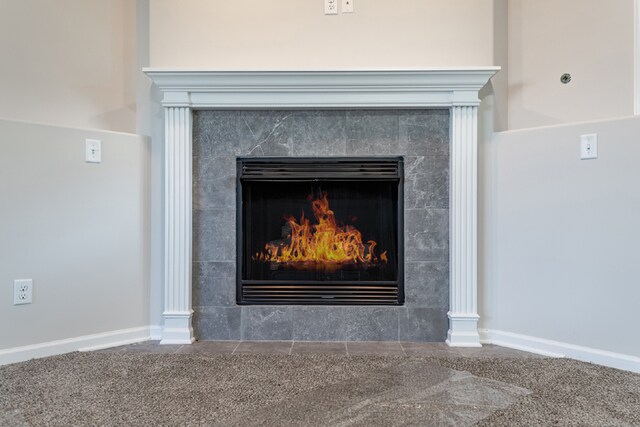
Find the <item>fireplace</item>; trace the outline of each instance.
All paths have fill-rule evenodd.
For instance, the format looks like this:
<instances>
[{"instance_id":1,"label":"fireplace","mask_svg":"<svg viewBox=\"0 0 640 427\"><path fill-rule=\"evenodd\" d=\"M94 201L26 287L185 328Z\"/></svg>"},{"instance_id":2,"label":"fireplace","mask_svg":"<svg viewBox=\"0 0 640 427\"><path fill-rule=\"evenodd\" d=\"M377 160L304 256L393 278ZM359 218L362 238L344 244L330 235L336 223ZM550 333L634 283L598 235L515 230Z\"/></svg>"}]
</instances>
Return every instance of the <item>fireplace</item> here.
<instances>
[{"instance_id":1,"label":"fireplace","mask_svg":"<svg viewBox=\"0 0 640 427\"><path fill-rule=\"evenodd\" d=\"M401 157L387 158L237 158L237 199L240 203L237 212L237 304L330 305L399 305L404 302L403 221L403 161Z\"/></svg>"},{"instance_id":2,"label":"fireplace","mask_svg":"<svg viewBox=\"0 0 640 427\"><path fill-rule=\"evenodd\" d=\"M457 67L449 68L366 70L244 70L144 69L162 93L165 141L164 176L163 291L155 290L157 305L163 307L158 335L162 344L187 344L194 341L194 328L199 339L294 340L321 340L338 341L361 340L438 341L445 339L450 346L479 346L477 305L477 140L479 92L500 67ZM237 156L348 156L402 155L405 161L404 212L404 304L395 306L299 305L238 305L236 295L236 181L235 160ZM195 184L208 174L215 178L202 187Z\"/></svg>"}]
</instances>

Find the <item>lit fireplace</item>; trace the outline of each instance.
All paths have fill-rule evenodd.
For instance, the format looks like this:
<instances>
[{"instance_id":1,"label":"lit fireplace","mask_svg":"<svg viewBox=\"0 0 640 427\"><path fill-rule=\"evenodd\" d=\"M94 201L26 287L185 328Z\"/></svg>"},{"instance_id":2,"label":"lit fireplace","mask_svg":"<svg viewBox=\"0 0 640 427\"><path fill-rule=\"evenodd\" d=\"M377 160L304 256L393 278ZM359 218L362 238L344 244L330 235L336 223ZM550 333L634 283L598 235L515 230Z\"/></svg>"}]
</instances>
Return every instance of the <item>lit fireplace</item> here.
<instances>
[{"instance_id":1,"label":"lit fireplace","mask_svg":"<svg viewBox=\"0 0 640 427\"><path fill-rule=\"evenodd\" d=\"M334 213L329 206L328 194L324 192L321 196L315 198L311 195L307 198L311 203L313 214L317 223L312 225L310 220L306 218L303 210L299 223L294 216L288 215L284 216L287 222L283 229L285 235L283 239L266 243L264 251L256 254L254 259L275 264L298 269L335 269L340 268L346 264L374 264L388 261L387 251L382 252L378 258L375 250L377 243L373 240L368 240L365 244L359 230L351 225L339 226ZM357 222L357 217L352 217L353 222Z\"/></svg>"},{"instance_id":2,"label":"lit fireplace","mask_svg":"<svg viewBox=\"0 0 640 427\"><path fill-rule=\"evenodd\" d=\"M238 231L238 304L367 304L396 305L403 303L402 240L402 158L343 159L339 158L239 158L238 163Z\"/></svg>"}]
</instances>

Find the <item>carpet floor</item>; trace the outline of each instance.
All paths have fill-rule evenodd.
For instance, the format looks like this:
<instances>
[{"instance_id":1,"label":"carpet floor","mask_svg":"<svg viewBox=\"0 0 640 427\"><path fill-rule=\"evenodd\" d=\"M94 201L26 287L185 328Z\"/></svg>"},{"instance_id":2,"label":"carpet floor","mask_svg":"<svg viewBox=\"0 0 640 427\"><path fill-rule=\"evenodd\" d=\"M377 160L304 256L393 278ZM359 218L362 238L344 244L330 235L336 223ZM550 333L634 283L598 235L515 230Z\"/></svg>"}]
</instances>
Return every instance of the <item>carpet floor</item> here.
<instances>
[{"instance_id":1,"label":"carpet floor","mask_svg":"<svg viewBox=\"0 0 640 427\"><path fill-rule=\"evenodd\" d=\"M353 425L364 426L387 425L443 425L526 426L551 425L640 426L640 375L565 359L434 358L369 355L355 356L313 354L287 355L248 354L244 355L220 355L105 353L72 353L0 367L0 426L149 425L279 425Z\"/></svg>"}]
</instances>

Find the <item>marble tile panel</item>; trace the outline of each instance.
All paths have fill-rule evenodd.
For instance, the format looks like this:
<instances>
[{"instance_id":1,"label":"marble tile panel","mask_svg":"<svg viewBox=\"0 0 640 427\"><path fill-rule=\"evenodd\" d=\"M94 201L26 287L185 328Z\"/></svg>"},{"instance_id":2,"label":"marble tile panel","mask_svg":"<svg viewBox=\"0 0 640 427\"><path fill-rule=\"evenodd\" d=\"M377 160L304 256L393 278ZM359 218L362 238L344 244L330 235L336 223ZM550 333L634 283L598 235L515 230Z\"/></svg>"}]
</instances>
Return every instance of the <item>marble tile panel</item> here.
<instances>
[{"instance_id":1,"label":"marble tile panel","mask_svg":"<svg viewBox=\"0 0 640 427\"><path fill-rule=\"evenodd\" d=\"M449 208L450 200L449 196L450 192L450 165L448 156L435 156L430 159L432 163L429 176L430 180L430 188L427 206L435 208Z\"/></svg>"},{"instance_id":2,"label":"marble tile panel","mask_svg":"<svg viewBox=\"0 0 640 427\"><path fill-rule=\"evenodd\" d=\"M240 141L240 154L246 156L290 156L293 137L293 126L295 111L257 110L240 111L240 125L242 134L247 139Z\"/></svg>"},{"instance_id":3,"label":"marble tile panel","mask_svg":"<svg viewBox=\"0 0 640 427\"><path fill-rule=\"evenodd\" d=\"M304 111L305 110L295 113L293 123L292 152L293 156L344 156L346 153L346 112L343 110L326 110Z\"/></svg>"},{"instance_id":4,"label":"marble tile panel","mask_svg":"<svg viewBox=\"0 0 640 427\"><path fill-rule=\"evenodd\" d=\"M399 144L403 153L410 156L437 156L449 156L449 120L450 122L449 110L445 109L426 109L424 110L413 110L401 111L399 114Z\"/></svg>"},{"instance_id":5,"label":"marble tile panel","mask_svg":"<svg viewBox=\"0 0 640 427\"><path fill-rule=\"evenodd\" d=\"M330 306L329 306L327 307L294 307L293 324L294 340L299 341L394 341L398 339L398 320L397 307Z\"/></svg>"},{"instance_id":6,"label":"marble tile panel","mask_svg":"<svg viewBox=\"0 0 640 427\"><path fill-rule=\"evenodd\" d=\"M404 193L404 204L405 209L415 209L427 207L430 194L430 182L428 174L429 168L429 158L424 156L406 156L404 159L404 175L405 180Z\"/></svg>"},{"instance_id":7,"label":"marble tile panel","mask_svg":"<svg viewBox=\"0 0 640 427\"><path fill-rule=\"evenodd\" d=\"M246 141L247 146L250 142L248 136L242 134L243 129L240 125L240 111L234 110L222 110L208 111L197 110L193 112L193 145L192 152L194 157L205 157L231 155L238 154L241 141Z\"/></svg>"},{"instance_id":8,"label":"marble tile panel","mask_svg":"<svg viewBox=\"0 0 640 427\"><path fill-rule=\"evenodd\" d=\"M398 120L399 112L394 110L348 110L346 114L347 137L346 152L349 155L368 156L399 154L403 154L399 144Z\"/></svg>"},{"instance_id":9,"label":"marble tile panel","mask_svg":"<svg viewBox=\"0 0 640 427\"><path fill-rule=\"evenodd\" d=\"M287 156L291 154L292 126L294 111L266 110L221 110L214 110L210 111L197 111L194 116L193 149L194 156L218 156L233 155L256 156Z\"/></svg>"},{"instance_id":10,"label":"marble tile panel","mask_svg":"<svg viewBox=\"0 0 640 427\"><path fill-rule=\"evenodd\" d=\"M344 307L338 307L300 306L302 307L293 307L293 339L296 341L345 341L347 335L344 326Z\"/></svg>"},{"instance_id":11,"label":"marble tile panel","mask_svg":"<svg viewBox=\"0 0 640 427\"><path fill-rule=\"evenodd\" d=\"M292 340L293 334L292 307L282 306L242 306L242 327L241 340L248 340L263 341L272 340Z\"/></svg>"},{"instance_id":12,"label":"marble tile panel","mask_svg":"<svg viewBox=\"0 0 640 427\"><path fill-rule=\"evenodd\" d=\"M441 208L446 210L449 205L449 170L448 159L445 157L406 156L405 161L405 209Z\"/></svg>"},{"instance_id":13,"label":"marble tile panel","mask_svg":"<svg viewBox=\"0 0 640 427\"><path fill-rule=\"evenodd\" d=\"M405 265L405 284L405 304L409 307L448 308L449 304L449 264L446 262L407 262Z\"/></svg>"},{"instance_id":14,"label":"marble tile panel","mask_svg":"<svg viewBox=\"0 0 640 427\"><path fill-rule=\"evenodd\" d=\"M449 230L449 211L446 209L409 209L405 211L405 261L409 262L414 261L437 261L442 262L448 260Z\"/></svg>"},{"instance_id":15,"label":"marble tile panel","mask_svg":"<svg viewBox=\"0 0 640 427\"><path fill-rule=\"evenodd\" d=\"M447 308L416 308L406 307L399 310L399 337L400 341L428 342L443 342L446 338L448 327Z\"/></svg>"},{"instance_id":16,"label":"marble tile panel","mask_svg":"<svg viewBox=\"0 0 640 427\"><path fill-rule=\"evenodd\" d=\"M236 266L234 261L222 261L220 262L194 262L192 268L192 301L194 306L234 306L236 298Z\"/></svg>"},{"instance_id":17,"label":"marble tile panel","mask_svg":"<svg viewBox=\"0 0 640 427\"><path fill-rule=\"evenodd\" d=\"M241 307L194 307L193 326L196 339L201 340L240 340L241 315Z\"/></svg>"},{"instance_id":18,"label":"marble tile panel","mask_svg":"<svg viewBox=\"0 0 640 427\"><path fill-rule=\"evenodd\" d=\"M235 210L225 209L208 209L206 210L193 210L193 261L235 261L236 257L236 236L235 232L236 224L236 214Z\"/></svg>"},{"instance_id":19,"label":"marble tile panel","mask_svg":"<svg viewBox=\"0 0 640 427\"><path fill-rule=\"evenodd\" d=\"M193 209L236 209L236 158L232 156L203 157L199 156L193 158Z\"/></svg>"},{"instance_id":20,"label":"marble tile panel","mask_svg":"<svg viewBox=\"0 0 640 427\"><path fill-rule=\"evenodd\" d=\"M398 307L381 307L361 306L359 307L345 307L344 320L344 325L346 332L345 336L347 341L391 341L398 340Z\"/></svg>"}]
</instances>

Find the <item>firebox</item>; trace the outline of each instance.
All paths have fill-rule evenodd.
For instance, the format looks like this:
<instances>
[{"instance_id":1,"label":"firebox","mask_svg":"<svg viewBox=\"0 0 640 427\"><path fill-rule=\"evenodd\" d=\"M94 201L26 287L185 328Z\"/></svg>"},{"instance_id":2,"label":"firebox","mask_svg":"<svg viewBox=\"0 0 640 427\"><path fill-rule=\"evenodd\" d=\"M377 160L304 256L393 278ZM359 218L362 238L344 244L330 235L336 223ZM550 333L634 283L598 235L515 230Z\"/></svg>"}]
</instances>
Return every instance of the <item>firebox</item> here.
<instances>
[{"instance_id":1,"label":"firebox","mask_svg":"<svg viewBox=\"0 0 640 427\"><path fill-rule=\"evenodd\" d=\"M237 251L237 304L340 305L401 305L404 301L403 278L403 159L399 157L339 158L237 158Z\"/></svg>"}]
</instances>

